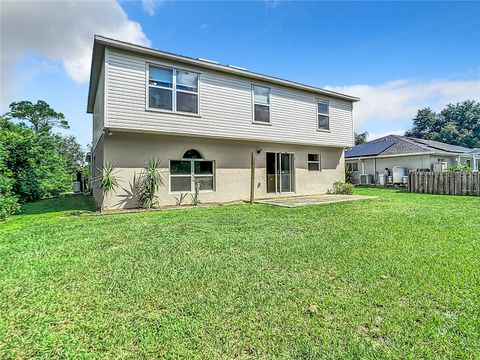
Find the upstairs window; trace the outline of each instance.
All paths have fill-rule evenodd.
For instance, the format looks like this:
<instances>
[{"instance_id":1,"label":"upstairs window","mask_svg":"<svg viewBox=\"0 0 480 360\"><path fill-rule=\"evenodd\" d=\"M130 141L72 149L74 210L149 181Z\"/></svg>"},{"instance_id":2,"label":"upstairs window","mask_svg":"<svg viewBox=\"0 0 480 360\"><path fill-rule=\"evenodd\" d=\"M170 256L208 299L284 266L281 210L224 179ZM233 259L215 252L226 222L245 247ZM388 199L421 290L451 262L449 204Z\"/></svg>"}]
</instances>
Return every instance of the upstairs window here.
<instances>
[{"instance_id":1,"label":"upstairs window","mask_svg":"<svg viewBox=\"0 0 480 360\"><path fill-rule=\"evenodd\" d=\"M319 100L317 102L317 129L320 130L325 131L329 131L330 129L329 114L329 101Z\"/></svg>"},{"instance_id":2,"label":"upstairs window","mask_svg":"<svg viewBox=\"0 0 480 360\"><path fill-rule=\"evenodd\" d=\"M192 113L198 113L198 73L176 70L176 111Z\"/></svg>"},{"instance_id":3,"label":"upstairs window","mask_svg":"<svg viewBox=\"0 0 480 360\"><path fill-rule=\"evenodd\" d=\"M254 122L263 123L270 123L270 88L253 85L254 114Z\"/></svg>"},{"instance_id":4,"label":"upstairs window","mask_svg":"<svg viewBox=\"0 0 480 360\"><path fill-rule=\"evenodd\" d=\"M149 64L148 71L149 84L148 89L148 108L180 112L198 114L198 86L199 74L192 72L150 65Z\"/></svg>"},{"instance_id":5,"label":"upstairs window","mask_svg":"<svg viewBox=\"0 0 480 360\"><path fill-rule=\"evenodd\" d=\"M311 171L320 171L321 167L320 166L320 155L318 154L308 154L308 170Z\"/></svg>"},{"instance_id":6,"label":"upstairs window","mask_svg":"<svg viewBox=\"0 0 480 360\"><path fill-rule=\"evenodd\" d=\"M162 109L171 111L173 108L172 99L173 101L173 70L159 67L149 66L149 107L154 108Z\"/></svg>"}]
</instances>

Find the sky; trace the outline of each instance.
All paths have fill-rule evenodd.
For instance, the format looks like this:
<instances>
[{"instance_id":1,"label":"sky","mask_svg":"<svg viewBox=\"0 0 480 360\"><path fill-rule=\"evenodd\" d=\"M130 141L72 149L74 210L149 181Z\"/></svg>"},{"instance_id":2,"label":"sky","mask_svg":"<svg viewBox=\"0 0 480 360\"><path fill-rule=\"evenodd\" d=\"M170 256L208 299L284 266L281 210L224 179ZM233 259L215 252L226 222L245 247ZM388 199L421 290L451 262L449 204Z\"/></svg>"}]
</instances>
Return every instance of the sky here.
<instances>
[{"instance_id":1,"label":"sky","mask_svg":"<svg viewBox=\"0 0 480 360\"><path fill-rule=\"evenodd\" d=\"M98 34L187 56L205 58L246 68L252 71L341 92L360 97L361 101L353 106L356 132L369 131L369 140L391 133L401 134L412 126L412 120L419 108L430 107L437 111L449 103L471 99L480 100L480 2L302 2L298 1L200 2L147 0L141 1L0 1L1 79L0 113L5 113L12 101L45 99L55 110L64 113L71 126L65 133L75 135L84 148L92 141L92 115L86 112L93 35Z\"/></svg>"}]
</instances>

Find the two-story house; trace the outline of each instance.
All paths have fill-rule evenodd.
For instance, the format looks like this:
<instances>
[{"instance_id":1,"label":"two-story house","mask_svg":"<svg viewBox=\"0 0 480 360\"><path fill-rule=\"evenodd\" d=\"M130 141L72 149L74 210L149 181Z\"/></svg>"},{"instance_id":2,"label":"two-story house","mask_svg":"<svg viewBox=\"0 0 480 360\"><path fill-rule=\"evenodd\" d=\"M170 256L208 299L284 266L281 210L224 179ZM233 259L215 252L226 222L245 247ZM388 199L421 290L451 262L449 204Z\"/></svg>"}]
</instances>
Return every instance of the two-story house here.
<instances>
[{"instance_id":1,"label":"two-story house","mask_svg":"<svg viewBox=\"0 0 480 360\"><path fill-rule=\"evenodd\" d=\"M205 202L222 202L250 199L252 188L256 199L291 194L324 194L335 181L344 179L344 148L354 146L352 107L359 98L248 71L239 67L219 64L210 60L181 56L99 36L95 36L87 111L93 114L93 139L91 159L91 172L93 195L103 209L136 207L135 188L138 177L148 159L160 159L164 183L158 194L161 204L175 204L180 193L193 193L195 181L200 183L200 201ZM102 166L108 162L116 164L120 187L105 196L99 187Z\"/></svg>"}]
</instances>

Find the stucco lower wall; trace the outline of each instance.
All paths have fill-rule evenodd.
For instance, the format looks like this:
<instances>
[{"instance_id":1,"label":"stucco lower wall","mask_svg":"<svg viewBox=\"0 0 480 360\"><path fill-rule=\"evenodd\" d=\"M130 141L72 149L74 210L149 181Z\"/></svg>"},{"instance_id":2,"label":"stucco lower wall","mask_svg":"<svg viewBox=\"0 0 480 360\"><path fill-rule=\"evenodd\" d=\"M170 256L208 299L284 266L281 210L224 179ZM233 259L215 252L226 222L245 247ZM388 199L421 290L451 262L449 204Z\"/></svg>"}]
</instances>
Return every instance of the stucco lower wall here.
<instances>
[{"instance_id":1,"label":"stucco lower wall","mask_svg":"<svg viewBox=\"0 0 480 360\"><path fill-rule=\"evenodd\" d=\"M89 177L90 185L92 192L94 198L99 206L103 203L103 199L104 195L100 187L101 170L104 163L104 138L102 134L95 148L92 153L90 166L89 173Z\"/></svg>"},{"instance_id":2,"label":"stucco lower wall","mask_svg":"<svg viewBox=\"0 0 480 360\"><path fill-rule=\"evenodd\" d=\"M256 199L279 195L266 193L266 152L289 152L294 154L295 195L326 193L335 181L344 180L344 148L335 148L239 141L218 140L201 138L132 133L115 132L110 136L105 136L103 141L104 151L104 162L115 162L118 167L119 187L115 192L106 196L103 200L103 209L138 207L138 202L135 196L135 181L141 173L147 159L156 158L160 160L162 165L161 172L164 182L158 193L161 205L174 205L179 194L172 194L169 190L169 161L181 159L187 149L196 149L208 160L215 161L215 192L201 192L200 197L201 202L225 202L239 200L248 200L250 196L251 173L250 168L252 152L256 152L255 189ZM308 153L320 153L322 171L308 171ZM263 149L260 153L256 153L257 149ZM185 201L190 203L190 196Z\"/></svg>"}]
</instances>

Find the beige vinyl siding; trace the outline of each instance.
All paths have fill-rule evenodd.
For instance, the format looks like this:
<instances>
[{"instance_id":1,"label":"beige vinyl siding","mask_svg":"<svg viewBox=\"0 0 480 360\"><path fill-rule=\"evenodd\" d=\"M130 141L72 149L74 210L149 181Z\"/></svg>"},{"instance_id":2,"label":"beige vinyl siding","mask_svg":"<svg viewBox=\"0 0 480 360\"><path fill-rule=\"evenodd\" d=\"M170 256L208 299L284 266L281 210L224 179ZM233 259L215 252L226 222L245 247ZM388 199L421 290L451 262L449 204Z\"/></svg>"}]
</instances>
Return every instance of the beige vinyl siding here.
<instances>
[{"instance_id":1,"label":"beige vinyl siding","mask_svg":"<svg viewBox=\"0 0 480 360\"><path fill-rule=\"evenodd\" d=\"M106 94L107 104L107 127L114 129L162 132L168 134L178 134L194 136L249 140L343 147L353 146L353 130L352 105L349 101L322 96L298 90L221 73L201 68L168 62L163 62L159 59L127 52L107 47L105 55L107 66ZM163 65L194 71L200 73L199 94L200 98L199 115L181 115L146 109L146 69L147 63ZM252 84L271 87L271 125L253 124ZM317 122L316 99L330 100L330 132L317 132Z\"/></svg>"},{"instance_id":2,"label":"beige vinyl siding","mask_svg":"<svg viewBox=\"0 0 480 360\"><path fill-rule=\"evenodd\" d=\"M93 141L92 146L94 150L101 136L104 126L105 91L104 92L105 84L105 67L103 64L99 76L93 111Z\"/></svg>"}]
</instances>

